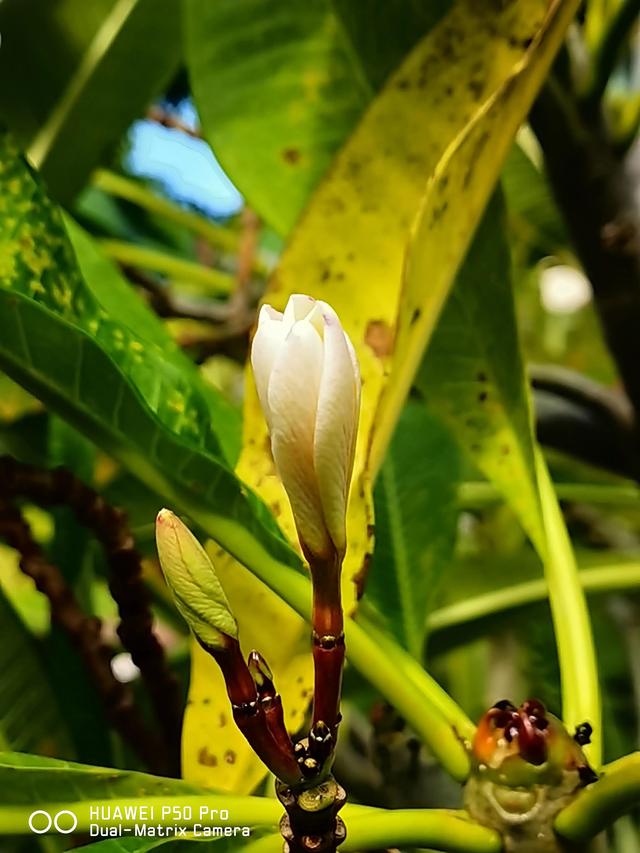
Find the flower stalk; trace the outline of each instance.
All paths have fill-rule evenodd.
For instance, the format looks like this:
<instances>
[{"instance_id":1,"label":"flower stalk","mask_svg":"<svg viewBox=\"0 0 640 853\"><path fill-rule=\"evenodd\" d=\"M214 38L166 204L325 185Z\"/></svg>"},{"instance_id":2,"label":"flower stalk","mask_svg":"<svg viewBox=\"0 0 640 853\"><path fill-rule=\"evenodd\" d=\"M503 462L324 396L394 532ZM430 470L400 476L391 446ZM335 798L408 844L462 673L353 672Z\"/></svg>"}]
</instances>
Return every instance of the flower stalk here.
<instances>
[{"instance_id":1,"label":"flower stalk","mask_svg":"<svg viewBox=\"0 0 640 853\"><path fill-rule=\"evenodd\" d=\"M254 650L249 657L249 664L244 660L238 641L228 637L223 647L205 647L220 667L232 707L234 721L256 754L274 774L288 784L295 785L301 781L301 774L291 741L286 731L280 699L271 681L267 691L257 685L250 664L256 656L262 658Z\"/></svg>"},{"instance_id":2,"label":"flower stalk","mask_svg":"<svg viewBox=\"0 0 640 853\"><path fill-rule=\"evenodd\" d=\"M339 712L342 678L345 657L344 626L340 584L341 574L341 561L336 553L329 561L319 561L313 558L309 559L313 591L312 621L313 637L314 681L314 694L312 718L314 725L320 722L327 724L335 740L340 716Z\"/></svg>"},{"instance_id":3,"label":"flower stalk","mask_svg":"<svg viewBox=\"0 0 640 853\"><path fill-rule=\"evenodd\" d=\"M157 545L161 566L178 608L201 646L217 663L223 676L236 724L257 755L274 774L288 784L299 784L303 777L291 742L286 731L280 703L266 661L256 652L252 652L247 663L239 646L237 624L208 555L187 527L171 511L163 510L158 515L156 526Z\"/></svg>"},{"instance_id":4,"label":"flower stalk","mask_svg":"<svg viewBox=\"0 0 640 853\"><path fill-rule=\"evenodd\" d=\"M360 402L360 375L354 349L336 314L328 304L303 295L291 295L283 314L266 305L261 309L258 328L252 346L251 359L259 398L269 430L274 461L290 501L301 547L309 566L313 590L312 625L313 632L314 688L312 731L322 724L330 733L331 751L322 763L327 773L340 719L339 705L345 653L343 616L340 585L342 563L346 549L346 511L354 458Z\"/></svg>"},{"instance_id":5,"label":"flower stalk","mask_svg":"<svg viewBox=\"0 0 640 853\"><path fill-rule=\"evenodd\" d=\"M340 718L340 699L345 652L344 621L341 599L341 568L346 549L346 512L353 465L360 403L360 375L355 352L332 307L305 295L292 295L283 314L266 305L261 310L251 356L257 391L269 431L274 462L290 501L301 549L309 565L313 591L312 617L314 674L312 722L308 737L296 743L296 758L306 783L298 786L277 785L277 795L287 811L280 824L286 853L331 853L346 837L345 825L337 815L347 796L333 778L331 772Z\"/></svg>"}]
</instances>

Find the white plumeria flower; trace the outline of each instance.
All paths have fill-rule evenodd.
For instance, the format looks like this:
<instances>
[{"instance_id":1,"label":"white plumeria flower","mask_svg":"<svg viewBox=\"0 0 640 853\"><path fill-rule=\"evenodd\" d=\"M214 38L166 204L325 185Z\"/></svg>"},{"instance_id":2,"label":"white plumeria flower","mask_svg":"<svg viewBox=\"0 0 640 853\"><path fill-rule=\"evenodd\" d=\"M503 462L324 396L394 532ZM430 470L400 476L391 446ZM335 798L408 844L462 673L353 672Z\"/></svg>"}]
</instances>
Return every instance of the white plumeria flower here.
<instances>
[{"instance_id":1,"label":"white plumeria flower","mask_svg":"<svg viewBox=\"0 0 640 853\"><path fill-rule=\"evenodd\" d=\"M329 559L335 552L342 557L346 548L346 507L353 466L360 402L360 373L354 349L335 312L327 303L308 296L295 294L289 298L284 314L265 304L260 311L258 328L253 341L251 357L259 399L269 428L273 455L279 475L288 494L301 544L316 558Z\"/></svg>"}]
</instances>

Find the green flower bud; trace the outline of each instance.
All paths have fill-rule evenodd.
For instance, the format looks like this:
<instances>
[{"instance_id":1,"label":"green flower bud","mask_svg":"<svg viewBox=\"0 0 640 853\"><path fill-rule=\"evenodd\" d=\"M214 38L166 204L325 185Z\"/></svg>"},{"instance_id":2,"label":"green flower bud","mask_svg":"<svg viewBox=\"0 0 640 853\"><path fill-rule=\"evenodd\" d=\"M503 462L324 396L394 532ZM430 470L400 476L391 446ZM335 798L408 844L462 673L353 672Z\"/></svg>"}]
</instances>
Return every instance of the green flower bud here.
<instances>
[{"instance_id":1,"label":"green flower bud","mask_svg":"<svg viewBox=\"0 0 640 853\"><path fill-rule=\"evenodd\" d=\"M187 527L170 510L164 509L159 512L156 522L156 541L160 563L168 585L172 592L177 608L196 637L203 645L214 648L222 648L226 645L225 637L237 639L238 629L225 594L210 559L202 546Z\"/></svg>"}]
</instances>

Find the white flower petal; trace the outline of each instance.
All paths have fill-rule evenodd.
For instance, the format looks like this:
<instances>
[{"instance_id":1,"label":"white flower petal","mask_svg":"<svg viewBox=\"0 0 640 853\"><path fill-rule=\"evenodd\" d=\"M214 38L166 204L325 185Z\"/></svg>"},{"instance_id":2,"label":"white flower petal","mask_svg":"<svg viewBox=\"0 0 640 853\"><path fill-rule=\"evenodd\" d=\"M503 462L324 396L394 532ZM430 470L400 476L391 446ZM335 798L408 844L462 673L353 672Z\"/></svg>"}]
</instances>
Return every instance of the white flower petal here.
<instances>
[{"instance_id":1,"label":"white flower petal","mask_svg":"<svg viewBox=\"0 0 640 853\"><path fill-rule=\"evenodd\" d=\"M260 311L257 331L254 337L251 350L251 361L257 390L261 406L268 424L270 426L270 413L268 403L268 384L275 359L284 341L286 330L282 314L274 309L269 305L263 305Z\"/></svg>"},{"instance_id":2,"label":"white flower petal","mask_svg":"<svg viewBox=\"0 0 640 853\"><path fill-rule=\"evenodd\" d=\"M311 296L300 294L292 294L289 298L284 313L284 321L288 331L292 327L295 322L305 319L310 312L312 311L316 304L316 300Z\"/></svg>"},{"instance_id":3,"label":"white flower petal","mask_svg":"<svg viewBox=\"0 0 640 853\"><path fill-rule=\"evenodd\" d=\"M319 394L314 443L314 463L326 526L338 552L344 552L346 545L345 522L347 501L353 466L360 400L360 376L353 348L334 311L326 303L322 303L324 327L324 364Z\"/></svg>"},{"instance_id":4,"label":"white flower petal","mask_svg":"<svg viewBox=\"0 0 640 853\"><path fill-rule=\"evenodd\" d=\"M271 438L273 455L281 479L288 494L300 538L313 553L326 555L330 548L330 540L324 525L321 502L314 467L314 439L316 412L323 365L323 348L321 339L314 327L306 322L296 322L281 347L272 370L268 393L268 403L271 416Z\"/></svg>"}]
</instances>

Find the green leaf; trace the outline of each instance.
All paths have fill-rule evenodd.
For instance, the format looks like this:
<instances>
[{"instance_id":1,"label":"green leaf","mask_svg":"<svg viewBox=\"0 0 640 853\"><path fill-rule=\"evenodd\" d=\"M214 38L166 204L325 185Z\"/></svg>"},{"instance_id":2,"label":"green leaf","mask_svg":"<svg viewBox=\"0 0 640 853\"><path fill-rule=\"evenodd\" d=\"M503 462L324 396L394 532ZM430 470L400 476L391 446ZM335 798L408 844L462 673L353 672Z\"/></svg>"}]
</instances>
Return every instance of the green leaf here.
<instances>
[{"instance_id":1,"label":"green leaf","mask_svg":"<svg viewBox=\"0 0 640 853\"><path fill-rule=\"evenodd\" d=\"M532 160L519 144L515 144L508 155L501 173L501 181L505 196L509 217L514 219L514 229L517 235L526 241L536 253L535 260L568 247L568 238L566 228L555 203L543 172Z\"/></svg>"},{"instance_id":2,"label":"green leaf","mask_svg":"<svg viewBox=\"0 0 640 853\"><path fill-rule=\"evenodd\" d=\"M173 816L162 816L162 807L191 807L194 821L204 825L225 825L214 811L228 808L228 825L256 827L263 826L275 829L282 810L277 799L220 795L196 787L184 781L153 776L142 773L85 765L14 752L0 753L0 835L15 834L29 834L28 819L35 806L50 811L66 808L77 817L79 832L87 832L91 824L120 824L124 827L133 827L138 823L173 825ZM97 820L92 810L104 806L123 809L122 819ZM143 805L152 810L145 821L134 811ZM201 807L207 809L206 815L200 812Z\"/></svg>"},{"instance_id":3,"label":"green leaf","mask_svg":"<svg viewBox=\"0 0 640 853\"><path fill-rule=\"evenodd\" d=\"M459 461L457 447L440 421L428 413L425 407L409 402L403 413L377 480L374 492L376 527L376 543L371 570L367 581L366 598L385 618L387 626L402 645L418 659L422 658L426 627L426 615L444 568L452 557L457 525L457 492Z\"/></svg>"},{"instance_id":4,"label":"green leaf","mask_svg":"<svg viewBox=\"0 0 640 853\"><path fill-rule=\"evenodd\" d=\"M482 219L432 338L415 383L433 411L441 415L472 460L502 493L518 517L544 563L560 663L563 692L563 717L570 728L587 719L600 732L599 687L589 618L572 548L544 460L534 442L528 390L520 351L510 279L510 257L506 237L505 213L500 195L495 195ZM594 764L599 764L599 735L595 735L591 748Z\"/></svg>"},{"instance_id":5,"label":"green leaf","mask_svg":"<svg viewBox=\"0 0 640 853\"><path fill-rule=\"evenodd\" d=\"M0 789L2 793L2 806L17 805L31 805L35 802L61 803L88 800L140 799L203 793L200 789L184 781L154 776L140 772L93 766L34 755L15 752L0 752Z\"/></svg>"},{"instance_id":6,"label":"green leaf","mask_svg":"<svg viewBox=\"0 0 640 853\"><path fill-rule=\"evenodd\" d=\"M128 323L128 305L136 295L122 291L122 300L107 311L89 281L81 277L57 212L6 136L0 137L0 297L0 367L121 462L149 486L196 519L232 553L248 564L276 558L297 566L298 560L283 542L273 520L262 504L243 487L228 467L229 441L225 434L231 409L212 389L205 389L195 368L169 345L163 348L139 335Z\"/></svg>"},{"instance_id":7,"label":"green leaf","mask_svg":"<svg viewBox=\"0 0 640 853\"><path fill-rule=\"evenodd\" d=\"M141 298L124 279L111 260L106 257L92 238L69 217L65 215L64 222L84 283L103 311L136 334L140 338L153 344L162 350L165 359L179 371L189 377L191 384L208 408L209 417L224 456L229 463L235 461L239 452L241 433L240 418L236 410L201 377L190 361L170 336L161 320L147 307Z\"/></svg>"},{"instance_id":8,"label":"green leaf","mask_svg":"<svg viewBox=\"0 0 640 853\"><path fill-rule=\"evenodd\" d=\"M179 352L177 345L170 339L161 320L149 310L141 298L123 278L116 266L101 251L96 241L69 216L64 216L64 223L83 277L95 297L109 314L125 322L143 338L155 344L167 352L171 352L174 358Z\"/></svg>"},{"instance_id":9,"label":"green leaf","mask_svg":"<svg viewBox=\"0 0 640 853\"><path fill-rule=\"evenodd\" d=\"M430 30L451 4L451 0L433 0L429 3L392 0L378 4L323 0L302 4L289 0L273 3L268 0L250 0L241 4L231 0L187 0L185 36L191 83L206 137L224 166L254 208L281 233L288 234L313 189L327 169L333 156L390 74L419 39Z\"/></svg>"},{"instance_id":10,"label":"green leaf","mask_svg":"<svg viewBox=\"0 0 640 853\"><path fill-rule=\"evenodd\" d=\"M160 93L179 65L180 49L180 0L164 0L160 11L156 0L99 0L89 3L84 0L33 0L27 4L19 0L5 0L0 6L0 25L3 35L3 47L0 53L0 77L13 80L11 86L3 86L0 95L0 115L9 126L15 127L23 146L28 146L30 159L43 173L55 197L62 202L68 202L82 186L92 169L110 153L132 121L141 114L151 99Z\"/></svg>"},{"instance_id":11,"label":"green leaf","mask_svg":"<svg viewBox=\"0 0 640 853\"><path fill-rule=\"evenodd\" d=\"M544 542L536 484L530 411L517 332L511 282L511 259L506 237L506 218L503 200L496 194L486 211L433 335L415 382L430 408L441 417L484 474L495 483L514 509L532 540L542 547Z\"/></svg>"},{"instance_id":12,"label":"green leaf","mask_svg":"<svg viewBox=\"0 0 640 853\"><path fill-rule=\"evenodd\" d=\"M50 685L48 673L34 639L0 590L0 631L2 638L0 650L0 748L20 750L54 750L63 754L72 754L72 748L67 730L55 695Z\"/></svg>"},{"instance_id":13,"label":"green leaf","mask_svg":"<svg viewBox=\"0 0 640 853\"><path fill-rule=\"evenodd\" d=\"M165 838L149 838L124 837L106 839L88 845L84 845L74 849L91 853L142 853L162 847L175 853L177 853L174 842ZM206 850L206 844L203 849Z\"/></svg>"},{"instance_id":14,"label":"green leaf","mask_svg":"<svg viewBox=\"0 0 640 853\"><path fill-rule=\"evenodd\" d=\"M239 850L257 840L253 832L251 838L217 838L212 841L203 841L199 839L185 840L178 840L159 837L126 837L105 839L73 850L87 853L147 853L147 851L162 849L163 853L224 853L231 850Z\"/></svg>"}]
</instances>

